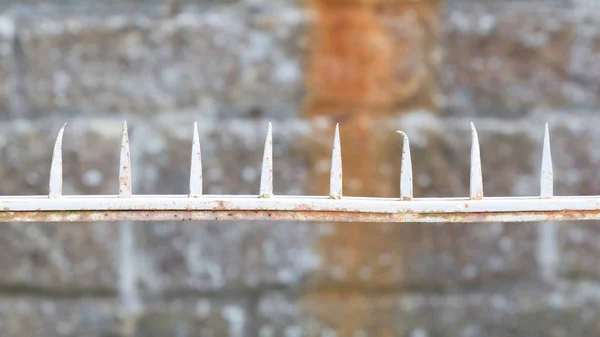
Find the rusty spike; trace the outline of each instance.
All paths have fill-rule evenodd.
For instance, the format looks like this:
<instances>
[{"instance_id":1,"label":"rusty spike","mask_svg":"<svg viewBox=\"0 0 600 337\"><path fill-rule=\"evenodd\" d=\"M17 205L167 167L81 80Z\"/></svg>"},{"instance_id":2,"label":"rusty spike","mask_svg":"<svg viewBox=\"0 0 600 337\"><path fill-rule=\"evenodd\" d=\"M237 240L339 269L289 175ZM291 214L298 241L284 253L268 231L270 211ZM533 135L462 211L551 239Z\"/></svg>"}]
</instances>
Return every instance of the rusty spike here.
<instances>
[{"instance_id":1,"label":"rusty spike","mask_svg":"<svg viewBox=\"0 0 600 337\"><path fill-rule=\"evenodd\" d=\"M189 197L197 197L202 195L203 182L202 177L201 144L200 146L198 127L196 121L194 124L193 136L193 140L191 160L190 177L189 186L190 192Z\"/></svg>"},{"instance_id":2,"label":"rusty spike","mask_svg":"<svg viewBox=\"0 0 600 337\"><path fill-rule=\"evenodd\" d=\"M542 159L540 188L541 186L540 196L543 198L553 198L553 171L550 145L548 124L546 122L545 129L545 133L544 138Z\"/></svg>"},{"instance_id":3,"label":"rusty spike","mask_svg":"<svg viewBox=\"0 0 600 337\"><path fill-rule=\"evenodd\" d=\"M260 191L259 193L261 198L269 198L273 196L273 165L272 134L272 124L268 122L264 151L262 166L260 186Z\"/></svg>"},{"instance_id":4,"label":"rusty spike","mask_svg":"<svg viewBox=\"0 0 600 337\"><path fill-rule=\"evenodd\" d=\"M119 197L131 197L132 193L131 180L132 180L131 173L131 159L127 124L124 120L122 141L120 155L119 183Z\"/></svg>"},{"instance_id":5,"label":"rusty spike","mask_svg":"<svg viewBox=\"0 0 600 337\"><path fill-rule=\"evenodd\" d=\"M471 150L471 160L470 183L470 198L477 200L483 199L483 187L482 170L480 153L480 149L477 132L473 123L471 122L472 145Z\"/></svg>"},{"instance_id":6,"label":"rusty spike","mask_svg":"<svg viewBox=\"0 0 600 337\"><path fill-rule=\"evenodd\" d=\"M401 164L400 189L400 195L402 200L413 200L413 181L412 162L411 157L410 146L408 137L405 133L401 131L397 131L403 138L403 146Z\"/></svg>"},{"instance_id":7,"label":"rusty spike","mask_svg":"<svg viewBox=\"0 0 600 337\"><path fill-rule=\"evenodd\" d=\"M65 128L67 124L66 122L60 130L57 137L54 147L51 165L50 175L49 182L49 198L58 198L62 196L63 192L63 169L62 150L63 136Z\"/></svg>"},{"instance_id":8,"label":"rusty spike","mask_svg":"<svg viewBox=\"0 0 600 337\"><path fill-rule=\"evenodd\" d=\"M332 153L332 158L330 176L330 198L336 199L340 199L342 196L342 176L343 178L342 169L342 161L340 140L339 131L339 123L336 124L334 142Z\"/></svg>"}]
</instances>

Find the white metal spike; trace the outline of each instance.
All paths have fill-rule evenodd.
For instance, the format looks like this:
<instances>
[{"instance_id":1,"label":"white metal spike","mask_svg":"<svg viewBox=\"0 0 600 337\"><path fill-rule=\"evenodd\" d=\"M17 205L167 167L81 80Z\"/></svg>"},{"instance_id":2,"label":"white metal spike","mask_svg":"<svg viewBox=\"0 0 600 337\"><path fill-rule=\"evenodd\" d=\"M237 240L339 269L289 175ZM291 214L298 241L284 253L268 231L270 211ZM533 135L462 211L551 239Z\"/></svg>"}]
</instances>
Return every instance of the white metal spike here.
<instances>
[{"instance_id":1,"label":"white metal spike","mask_svg":"<svg viewBox=\"0 0 600 337\"><path fill-rule=\"evenodd\" d=\"M398 134L402 135L403 139L403 146L401 164L400 187L400 196L402 200L413 200L413 181L412 162L411 157L410 146L408 137L405 133L401 131L397 131Z\"/></svg>"},{"instance_id":2,"label":"white metal spike","mask_svg":"<svg viewBox=\"0 0 600 337\"><path fill-rule=\"evenodd\" d=\"M128 198L132 196L132 188L131 183L132 179L131 174L131 158L127 124L124 120L122 141L120 155L119 182L119 196Z\"/></svg>"},{"instance_id":3,"label":"white metal spike","mask_svg":"<svg viewBox=\"0 0 600 337\"><path fill-rule=\"evenodd\" d=\"M482 169L481 162L480 149L477 132L473 123L471 122L472 145L471 150L471 159L470 182L470 198L475 200L479 200L483 199L483 188Z\"/></svg>"},{"instance_id":4,"label":"white metal spike","mask_svg":"<svg viewBox=\"0 0 600 337\"><path fill-rule=\"evenodd\" d=\"M268 123L262 165L260 186L260 190L259 194L261 198L269 198L273 196L273 164L272 133L272 124Z\"/></svg>"},{"instance_id":5,"label":"white metal spike","mask_svg":"<svg viewBox=\"0 0 600 337\"><path fill-rule=\"evenodd\" d=\"M341 145L339 131L339 123L337 123L335 130L334 143L332 151L332 156L330 176L330 198L336 199L340 199L343 194L342 188L343 179L342 164Z\"/></svg>"},{"instance_id":6,"label":"white metal spike","mask_svg":"<svg viewBox=\"0 0 600 337\"><path fill-rule=\"evenodd\" d=\"M49 183L49 198L58 198L62 196L63 192L63 165L62 152L63 136L65 128L67 124L66 122L60 130L57 137L54 147L51 165Z\"/></svg>"},{"instance_id":7,"label":"white metal spike","mask_svg":"<svg viewBox=\"0 0 600 337\"><path fill-rule=\"evenodd\" d=\"M190 197L198 197L202 195L203 184L202 169L201 151L201 147L199 139L199 135L197 123L195 121L194 125L193 136L193 140L191 160L190 177L189 185L190 193Z\"/></svg>"},{"instance_id":8,"label":"white metal spike","mask_svg":"<svg viewBox=\"0 0 600 337\"><path fill-rule=\"evenodd\" d=\"M541 173L540 184L540 194L541 198L553 198L553 172L549 134L548 124L546 122L545 129L542 159Z\"/></svg>"}]
</instances>

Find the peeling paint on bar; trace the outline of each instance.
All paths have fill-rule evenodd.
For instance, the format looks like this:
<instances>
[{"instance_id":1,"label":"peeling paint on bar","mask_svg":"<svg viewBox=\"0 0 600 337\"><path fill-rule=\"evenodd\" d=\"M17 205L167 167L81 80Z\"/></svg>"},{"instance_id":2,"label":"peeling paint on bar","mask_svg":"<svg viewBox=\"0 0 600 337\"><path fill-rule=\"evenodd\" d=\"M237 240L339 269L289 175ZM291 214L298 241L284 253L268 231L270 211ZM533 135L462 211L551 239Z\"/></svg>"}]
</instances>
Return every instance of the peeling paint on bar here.
<instances>
[{"instance_id":1,"label":"peeling paint on bar","mask_svg":"<svg viewBox=\"0 0 600 337\"><path fill-rule=\"evenodd\" d=\"M186 211L152 210L143 212L135 211L81 211L71 212L59 211L41 212L37 211L21 212L0 212L0 222L110 222L133 221L139 222L152 221L284 221L325 222L354 222L419 223L484 223L507 222L545 222L593 220L600 220L600 210L584 211L565 211L557 213L536 211L528 212L503 212L480 214L482 213L425 213L403 214L375 213L359 213L342 211L336 212L312 211L266 211L262 210L246 211L202 211L194 212Z\"/></svg>"}]
</instances>

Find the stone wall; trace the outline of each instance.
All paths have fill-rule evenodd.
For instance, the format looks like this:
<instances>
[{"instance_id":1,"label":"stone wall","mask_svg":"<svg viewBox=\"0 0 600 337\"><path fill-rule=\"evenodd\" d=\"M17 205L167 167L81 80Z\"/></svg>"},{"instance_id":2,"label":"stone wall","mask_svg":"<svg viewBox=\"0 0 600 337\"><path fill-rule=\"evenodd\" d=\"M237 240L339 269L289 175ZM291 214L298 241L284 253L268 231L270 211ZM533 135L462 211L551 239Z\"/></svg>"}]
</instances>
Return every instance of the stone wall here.
<instances>
[{"instance_id":1,"label":"stone wall","mask_svg":"<svg viewBox=\"0 0 600 337\"><path fill-rule=\"evenodd\" d=\"M344 159L344 190L347 195L398 196L401 140L394 130L403 129L411 139L417 197L467 196L471 120L477 126L481 143L485 196L534 195L539 192L539 173L544 122L550 125L557 194L600 194L599 116L594 108L600 101L600 3L571 0L490 1L484 0L358 1L91 1L0 1L0 6L0 193L4 195L45 194L53 140L63 122L68 122L64 143L65 194L114 194L118 187L118 155L123 119L130 125L134 193L186 194L193 121L200 125L206 194L258 194L260 164L267 122L274 121L275 194L326 194L333 128L340 121ZM600 334L600 232L594 222L459 224L380 224L207 222L173 223L5 224L0 230L0 324L0 337L71 337L348 336L467 337L594 336Z\"/></svg>"}]
</instances>

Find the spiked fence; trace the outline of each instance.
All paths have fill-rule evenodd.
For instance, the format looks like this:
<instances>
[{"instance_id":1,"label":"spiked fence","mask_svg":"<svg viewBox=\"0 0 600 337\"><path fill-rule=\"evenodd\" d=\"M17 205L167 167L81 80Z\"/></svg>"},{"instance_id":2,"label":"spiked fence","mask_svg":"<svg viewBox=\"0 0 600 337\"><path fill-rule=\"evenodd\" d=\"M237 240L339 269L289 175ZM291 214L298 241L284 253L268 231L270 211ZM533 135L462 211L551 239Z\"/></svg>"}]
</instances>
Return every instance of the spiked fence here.
<instances>
[{"instance_id":1,"label":"spiked fence","mask_svg":"<svg viewBox=\"0 0 600 337\"><path fill-rule=\"evenodd\" d=\"M477 131L471 122L471 140L470 194L468 198L413 198L413 177L409 138L404 132L398 131L403 140L399 198L376 198L344 197L342 189L343 176L339 126L336 124L331 163L329 196L281 196L273 194L272 125L268 124L258 195L203 195L201 150L197 124L194 124L190 172L189 191L188 195L133 195L132 190L132 176L127 122L124 126L120 154L119 181L119 195L63 195L62 152L62 141L66 123L60 130L54 147L49 180L49 192L47 196L0 196L0 222L73 222L96 221L142 221L271 220L357 222L503 222L585 220L600 220L600 196L554 196L552 163L548 127L546 123L541 169L540 195L529 197L484 197L481 160Z\"/></svg>"}]
</instances>

